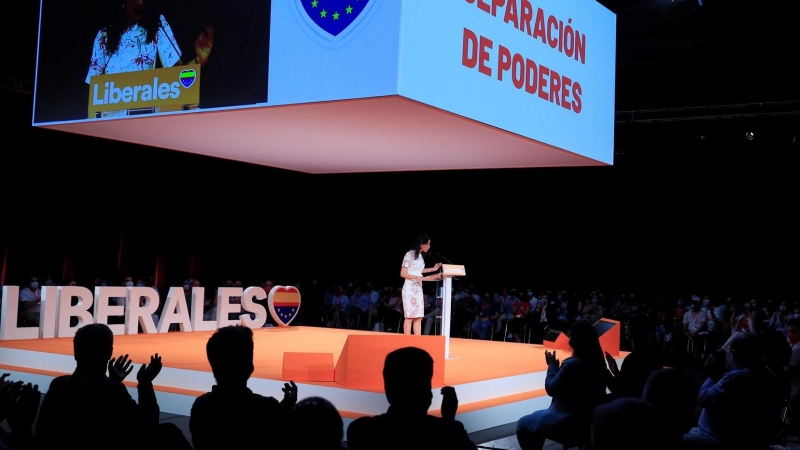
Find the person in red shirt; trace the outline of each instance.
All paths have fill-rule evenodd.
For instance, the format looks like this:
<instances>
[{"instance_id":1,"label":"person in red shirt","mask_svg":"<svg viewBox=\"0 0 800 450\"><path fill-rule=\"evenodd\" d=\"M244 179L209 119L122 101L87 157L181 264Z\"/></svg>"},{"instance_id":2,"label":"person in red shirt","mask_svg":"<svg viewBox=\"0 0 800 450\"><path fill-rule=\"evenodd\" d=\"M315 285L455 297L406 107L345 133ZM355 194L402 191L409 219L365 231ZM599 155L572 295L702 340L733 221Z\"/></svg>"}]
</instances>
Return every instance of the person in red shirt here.
<instances>
[{"instance_id":1,"label":"person in red shirt","mask_svg":"<svg viewBox=\"0 0 800 450\"><path fill-rule=\"evenodd\" d=\"M521 334L527 322L527 316L531 310L532 305L529 297L522 297L516 302L512 311L513 317L509 323L509 332L513 337L515 342L522 342Z\"/></svg>"}]
</instances>

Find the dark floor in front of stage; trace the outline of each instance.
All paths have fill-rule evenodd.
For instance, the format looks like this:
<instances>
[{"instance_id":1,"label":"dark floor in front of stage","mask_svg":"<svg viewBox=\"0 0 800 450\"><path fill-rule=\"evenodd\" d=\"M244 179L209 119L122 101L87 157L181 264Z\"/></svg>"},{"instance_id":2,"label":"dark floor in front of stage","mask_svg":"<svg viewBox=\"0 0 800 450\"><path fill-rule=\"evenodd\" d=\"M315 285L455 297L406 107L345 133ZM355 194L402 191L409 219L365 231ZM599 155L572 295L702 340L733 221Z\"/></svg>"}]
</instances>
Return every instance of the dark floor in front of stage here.
<instances>
[{"instance_id":1,"label":"dark floor in front of stage","mask_svg":"<svg viewBox=\"0 0 800 450\"><path fill-rule=\"evenodd\" d=\"M503 450L520 450L515 434L516 423L505 425L481 431L470 434L471 439L482 449ZM161 422L171 422L178 426L190 440L189 427L189 418L186 416L164 413L161 414ZM561 450L564 448L559 444L551 441L547 441L543 450Z\"/></svg>"}]
</instances>

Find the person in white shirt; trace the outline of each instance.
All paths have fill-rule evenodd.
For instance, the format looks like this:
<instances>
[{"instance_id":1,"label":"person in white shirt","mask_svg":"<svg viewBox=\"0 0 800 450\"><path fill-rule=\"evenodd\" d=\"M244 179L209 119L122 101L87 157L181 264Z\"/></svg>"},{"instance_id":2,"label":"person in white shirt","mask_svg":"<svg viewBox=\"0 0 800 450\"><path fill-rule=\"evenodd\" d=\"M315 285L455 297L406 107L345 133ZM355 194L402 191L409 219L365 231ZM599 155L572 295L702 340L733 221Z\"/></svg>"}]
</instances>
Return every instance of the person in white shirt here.
<instances>
[{"instance_id":1,"label":"person in white shirt","mask_svg":"<svg viewBox=\"0 0 800 450\"><path fill-rule=\"evenodd\" d=\"M29 285L19 291L19 310L27 325L39 326L39 322L41 298L41 293L37 277L31 277Z\"/></svg>"},{"instance_id":2,"label":"person in white shirt","mask_svg":"<svg viewBox=\"0 0 800 450\"><path fill-rule=\"evenodd\" d=\"M701 302L692 300L691 309L684 314L683 319L683 329L689 342L693 342L697 346L702 346L702 340L707 334L708 318L708 314L702 310Z\"/></svg>"}]
</instances>

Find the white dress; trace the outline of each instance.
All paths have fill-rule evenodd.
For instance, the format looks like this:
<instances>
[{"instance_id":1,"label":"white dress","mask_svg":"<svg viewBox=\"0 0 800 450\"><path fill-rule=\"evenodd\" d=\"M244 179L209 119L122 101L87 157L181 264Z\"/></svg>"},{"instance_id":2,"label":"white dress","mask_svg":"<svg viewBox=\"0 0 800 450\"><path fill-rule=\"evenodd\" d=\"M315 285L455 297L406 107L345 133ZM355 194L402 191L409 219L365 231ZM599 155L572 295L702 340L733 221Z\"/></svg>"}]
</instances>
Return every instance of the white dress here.
<instances>
[{"instance_id":1,"label":"white dress","mask_svg":"<svg viewBox=\"0 0 800 450\"><path fill-rule=\"evenodd\" d=\"M406 279L401 292L402 296L404 315L405 318L422 318L424 315L424 300L422 286L422 282ZM422 276L422 271L425 266L424 260L421 253L415 259L413 250L406 253L401 267L406 267L408 274L416 276Z\"/></svg>"}]
</instances>

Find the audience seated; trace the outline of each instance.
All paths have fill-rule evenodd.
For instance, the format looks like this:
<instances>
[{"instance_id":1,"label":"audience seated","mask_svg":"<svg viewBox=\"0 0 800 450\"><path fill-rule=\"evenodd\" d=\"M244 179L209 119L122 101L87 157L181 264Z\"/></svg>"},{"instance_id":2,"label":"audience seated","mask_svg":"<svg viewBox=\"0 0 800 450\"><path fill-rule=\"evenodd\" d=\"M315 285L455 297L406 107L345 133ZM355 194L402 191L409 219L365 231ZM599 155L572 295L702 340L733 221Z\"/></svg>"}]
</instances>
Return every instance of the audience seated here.
<instances>
[{"instance_id":1,"label":"audience seated","mask_svg":"<svg viewBox=\"0 0 800 450\"><path fill-rule=\"evenodd\" d=\"M569 343L574 355L560 364L555 351L551 354L545 350L545 357L548 367L545 382L545 390L552 398L552 403L548 409L537 411L519 419L516 430L518 442L522 450L542 449L547 438L563 444L573 444L577 445L587 443L592 410L601 403L606 393L606 389L611 379L595 328L586 322L578 322L570 328Z\"/></svg>"},{"instance_id":2,"label":"audience seated","mask_svg":"<svg viewBox=\"0 0 800 450\"><path fill-rule=\"evenodd\" d=\"M789 404L793 414L791 420L793 428L800 429L800 420L798 420L800 413L800 319L793 318L788 320L786 324L788 341L791 347L791 355L789 364L786 366L785 371L790 381L790 389Z\"/></svg>"},{"instance_id":3,"label":"audience seated","mask_svg":"<svg viewBox=\"0 0 800 450\"><path fill-rule=\"evenodd\" d=\"M110 359L113 352L113 333L106 324L88 324L77 330L73 340L76 368L73 374L57 377L51 383L41 405L37 422L35 444L38 449L49 450L64 448L79 448L83 450L106 450L111 446L117 450L128 449L138 450L152 442L159 423L160 412L152 383L161 370L161 358L157 355L152 357L149 365L143 364L137 373L138 387L138 404L131 396L122 381L132 370L131 364L126 355L116 359Z\"/></svg>"},{"instance_id":4,"label":"audience seated","mask_svg":"<svg viewBox=\"0 0 800 450\"><path fill-rule=\"evenodd\" d=\"M300 449L329 450L341 450L343 437L343 420L337 409L326 399L319 397L311 397L298 402L290 412L292 447Z\"/></svg>"},{"instance_id":5,"label":"audience seated","mask_svg":"<svg viewBox=\"0 0 800 450\"><path fill-rule=\"evenodd\" d=\"M621 369L618 369L616 361L610 354L606 353L606 358L610 371L613 376L608 387L614 398L625 397L631 397L640 398L649 376L655 371L664 368L660 356L652 344L651 339L652 334L649 325L649 319L641 314L631 318L628 323L627 330L628 337L633 351L624 358Z\"/></svg>"},{"instance_id":6,"label":"audience seated","mask_svg":"<svg viewBox=\"0 0 800 450\"><path fill-rule=\"evenodd\" d=\"M414 347L406 347L394 351L388 354L385 360L383 372L385 394L390 406L386 413L372 417L362 417L355 420L347 427L347 448L351 450L370 449L402 450L409 449L476 449L462 424L455 419L457 404L455 390L449 387L443 388L442 418L427 414L432 401L433 358L424 350Z\"/></svg>"},{"instance_id":7,"label":"audience seated","mask_svg":"<svg viewBox=\"0 0 800 450\"><path fill-rule=\"evenodd\" d=\"M555 352L544 351L547 370L544 389L551 398L550 407L518 418L515 435L522 450L542 449L548 438L568 448L578 446L595 450L626 448L709 450L733 448L765 450L800 427L790 429L782 423L781 410L785 406L794 425L800 415L800 306L767 302L759 311L752 300L743 306L728 299L717 307L727 309L733 319L719 322L719 327L731 324L731 338L715 353L715 340L695 359L684 358L681 354L665 355L670 339L686 338L702 344L702 315L697 315L699 296L692 296L692 309L679 317L677 333L668 334L670 306L682 304L679 298L655 303L624 295L609 310L614 318L627 323L626 336L632 351L619 366L607 352L604 357L592 321L570 317L571 304L585 305L564 291L551 306L542 292L543 305L552 307L551 317L555 323L576 322L569 333L572 356L560 363ZM389 407L385 414L357 419L343 432L343 418L332 403L318 396L297 402L297 387L292 381L283 385L283 400L253 393L247 385L255 369L253 330L238 325L217 330L206 343L207 357L217 384L194 401L189 419L190 439L173 423L159 424L160 411L152 382L161 372L161 359L157 353L136 372L138 400L134 400L123 381L135 370L127 354L114 359L114 337L107 325L95 324L79 328L73 340L76 369L71 375L54 378L40 406L39 386L0 378L0 450L57 450L63 448L131 450L201 450L231 448L311 448L321 450L435 448L476 449L463 424L455 419L458 403L454 387L442 387L441 418L428 413L432 403L433 358L423 349L407 347L388 354L383 365L384 386ZM467 331L473 319L473 332L485 339L498 314L489 289L482 305L458 304L465 298L473 302L481 298L459 293L453 296L453 319ZM510 319L509 332L523 342L518 334L525 324L536 330L547 325L547 308L531 306ZM383 299L373 290L353 298L385 314L392 287L385 287ZM672 363L704 366L708 376L701 386L690 371L664 367L664 356ZM712 319L712 303L708 300L699 311ZM755 327L758 311L773 319ZM733 327L741 322L751 327Z\"/></svg>"},{"instance_id":8,"label":"audience seated","mask_svg":"<svg viewBox=\"0 0 800 450\"><path fill-rule=\"evenodd\" d=\"M664 419L656 408L641 399L629 397L617 399L594 408L591 428L591 450L643 449L654 450L676 450L675 442L669 442L663 438L665 423Z\"/></svg>"},{"instance_id":9,"label":"audience seated","mask_svg":"<svg viewBox=\"0 0 800 450\"><path fill-rule=\"evenodd\" d=\"M749 333L738 333L731 339L725 356L727 364L730 369L726 372L720 360L721 354L707 358L706 365L709 370L709 377L701 386L698 398L699 405L702 409L698 425L690 430L683 439L688 449L724 449L733 448L762 449L768 446L779 430L781 408L783 403L782 390L776 383L776 378L767 370L757 336Z\"/></svg>"},{"instance_id":10,"label":"audience seated","mask_svg":"<svg viewBox=\"0 0 800 450\"><path fill-rule=\"evenodd\" d=\"M253 334L251 329L243 326L228 326L219 329L209 338L206 348L208 360L217 384L212 387L212 391L202 395L196 399L191 409L189 425L195 450L244 449L263 445L267 441L266 449L287 449L289 435L285 431L289 425L288 411L295 406L297 395L296 385L292 382L285 384L283 401L253 393L246 385L254 370L253 358L254 350Z\"/></svg>"},{"instance_id":11,"label":"audience seated","mask_svg":"<svg viewBox=\"0 0 800 450\"><path fill-rule=\"evenodd\" d=\"M688 432L697 422L696 408L699 389L698 382L690 375L682 370L674 368L667 368L653 372L648 379L641 398L657 409L666 422L660 432L662 437L674 444L673 448L679 448L684 434Z\"/></svg>"}]
</instances>

